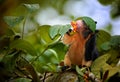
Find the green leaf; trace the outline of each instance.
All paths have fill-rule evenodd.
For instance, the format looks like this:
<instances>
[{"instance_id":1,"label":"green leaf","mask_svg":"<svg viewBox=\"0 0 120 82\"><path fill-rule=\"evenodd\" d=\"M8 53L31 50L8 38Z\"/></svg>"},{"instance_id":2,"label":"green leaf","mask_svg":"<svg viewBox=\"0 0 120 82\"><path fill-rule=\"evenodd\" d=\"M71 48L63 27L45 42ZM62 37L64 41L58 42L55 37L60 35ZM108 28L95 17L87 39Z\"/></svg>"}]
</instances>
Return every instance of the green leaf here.
<instances>
[{"instance_id":1,"label":"green leaf","mask_svg":"<svg viewBox=\"0 0 120 82\"><path fill-rule=\"evenodd\" d=\"M109 72L108 79L110 77L119 71L120 67L120 66L116 67L118 66L114 67L116 66L113 67L105 62L110 58L111 55L110 54L106 54L104 55L103 55L98 58L93 62L91 66L91 70L96 76L97 77L101 78L100 77L100 71L102 67L104 73L107 69Z\"/></svg>"},{"instance_id":2,"label":"green leaf","mask_svg":"<svg viewBox=\"0 0 120 82\"><path fill-rule=\"evenodd\" d=\"M84 20L84 21L90 29L94 32L95 32L96 28L96 26L95 22L92 18L84 16L85 17L80 17L75 20L80 20L80 19Z\"/></svg>"},{"instance_id":3,"label":"green leaf","mask_svg":"<svg viewBox=\"0 0 120 82\"><path fill-rule=\"evenodd\" d=\"M83 70L85 68L81 68L81 69L76 65L76 71L80 76L84 76L84 74L81 70L82 69Z\"/></svg>"},{"instance_id":4,"label":"green leaf","mask_svg":"<svg viewBox=\"0 0 120 82\"><path fill-rule=\"evenodd\" d=\"M60 31L59 29L59 33L62 37L71 27L71 25L69 24L67 25L65 25L61 26Z\"/></svg>"},{"instance_id":5,"label":"green leaf","mask_svg":"<svg viewBox=\"0 0 120 82\"><path fill-rule=\"evenodd\" d=\"M10 27L13 27L21 22L24 18L23 16L18 16L20 17L14 16L6 16L5 15L4 20Z\"/></svg>"},{"instance_id":6,"label":"green leaf","mask_svg":"<svg viewBox=\"0 0 120 82\"><path fill-rule=\"evenodd\" d=\"M102 49L107 51L107 49L108 51L111 47L109 42L106 42L102 44L101 47Z\"/></svg>"},{"instance_id":7,"label":"green leaf","mask_svg":"<svg viewBox=\"0 0 120 82\"><path fill-rule=\"evenodd\" d=\"M2 62L4 62L5 66L7 71L12 72L13 72L14 68L15 70L15 65L16 59L13 53L11 56L11 54L9 55L7 55L3 57Z\"/></svg>"},{"instance_id":8,"label":"green leaf","mask_svg":"<svg viewBox=\"0 0 120 82\"><path fill-rule=\"evenodd\" d=\"M108 52L110 54L110 58L105 62L107 63L113 67L117 65L119 61L119 56L120 56L119 52L119 48L118 50L112 49Z\"/></svg>"},{"instance_id":9,"label":"green leaf","mask_svg":"<svg viewBox=\"0 0 120 82\"><path fill-rule=\"evenodd\" d=\"M6 35L9 36L15 35L14 29L13 31L11 28L7 28L6 31Z\"/></svg>"},{"instance_id":10,"label":"green leaf","mask_svg":"<svg viewBox=\"0 0 120 82\"><path fill-rule=\"evenodd\" d=\"M102 44L106 42L109 42L111 38L111 35L107 32L103 30L99 30L99 32L97 34L96 42L98 51L101 52L103 49L101 47Z\"/></svg>"},{"instance_id":11,"label":"green leaf","mask_svg":"<svg viewBox=\"0 0 120 82\"><path fill-rule=\"evenodd\" d=\"M51 26L50 30L49 34L50 32L50 36L52 39L58 34L60 27L61 29L61 25L53 25L55 26Z\"/></svg>"},{"instance_id":12,"label":"green leaf","mask_svg":"<svg viewBox=\"0 0 120 82\"><path fill-rule=\"evenodd\" d=\"M29 12L33 12L39 9L39 7L40 9L39 4L24 4L24 5L27 9Z\"/></svg>"},{"instance_id":13,"label":"green leaf","mask_svg":"<svg viewBox=\"0 0 120 82\"><path fill-rule=\"evenodd\" d=\"M116 36L112 36L110 42L111 46L114 48L120 49L120 35L114 35Z\"/></svg>"},{"instance_id":14,"label":"green leaf","mask_svg":"<svg viewBox=\"0 0 120 82\"><path fill-rule=\"evenodd\" d=\"M69 30L71 26L68 24L66 25L55 25L50 28L50 33L49 31L50 36L52 39L59 34L62 36L68 31L68 28Z\"/></svg>"},{"instance_id":15,"label":"green leaf","mask_svg":"<svg viewBox=\"0 0 120 82\"><path fill-rule=\"evenodd\" d=\"M67 48L66 45L65 45L61 42L59 42L55 44L51 47L50 48L54 50L55 50L56 54L57 52L57 56L58 58L60 63L62 60L63 60L65 55L68 50L68 46Z\"/></svg>"},{"instance_id":16,"label":"green leaf","mask_svg":"<svg viewBox=\"0 0 120 82\"><path fill-rule=\"evenodd\" d=\"M48 45L54 42L55 41L57 41L58 37L56 37L53 39L51 39L52 34L50 37L50 31L52 27L48 25L44 25L42 26L41 26L38 28L37 35L40 40L40 42L44 43L44 45ZM54 28L54 27L53 26L53 28ZM51 31L51 33L52 33L52 32Z\"/></svg>"},{"instance_id":17,"label":"green leaf","mask_svg":"<svg viewBox=\"0 0 120 82\"><path fill-rule=\"evenodd\" d=\"M15 40L10 43L10 48L13 49L13 48L18 49L25 51L30 54L33 55L37 55L36 51L35 50L32 45L28 42L24 40L20 39L16 40Z\"/></svg>"}]
</instances>

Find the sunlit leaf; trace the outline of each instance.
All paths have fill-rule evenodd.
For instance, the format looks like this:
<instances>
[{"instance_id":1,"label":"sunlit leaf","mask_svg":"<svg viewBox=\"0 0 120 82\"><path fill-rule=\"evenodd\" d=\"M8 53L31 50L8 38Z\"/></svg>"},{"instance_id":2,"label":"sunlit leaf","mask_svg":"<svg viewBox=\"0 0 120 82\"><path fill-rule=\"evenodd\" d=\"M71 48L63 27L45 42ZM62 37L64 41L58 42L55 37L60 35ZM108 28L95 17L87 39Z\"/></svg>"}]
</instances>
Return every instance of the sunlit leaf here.
<instances>
[{"instance_id":1,"label":"sunlit leaf","mask_svg":"<svg viewBox=\"0 0 120 82\"><path fill-rule=\"evenodd\" d=\"M100 71L102 67L103 71L104 72L108 70L109 72L108 78L118 72L120 68L119 66L117 67L113 67L105 62L110 58L110 54L106 54L104 55L103 55L96 59L93 63L91 67L91 71L97 76L95 77L99 77L100 79Z\"/></svg>"},{"instance_id":2,"label":"sunlit leaf","mask_svg":"<svg viewBox=\"0 0 120 82\"><path fill-rule=\"evenodd\" d=\"M10 27L13 27L21 22L24 18L23 16L18 16L20 17L14 16L6 16L5 15L4 20Z\"/></svg>"},{"instance_id":3,"label":"sunlit leaf","mask_svg":"<svg viewBox=\"0 0 120 82\"><path fill-rule=\"evenodd\" d=\"M25 51L30 54L33 55L37 55L36 51L35 50L32 45L28 42L24 40L20 39L16 40L15 40L11 42L10 47L11 49L16 48L14 49L19 49Z\"/></svg>"},{"instance_id":4,"label":"sunlit leaf","mask_svg":"<svg viewBox=\"0 0 120 82\"><path fill-rule=\"evenodd\" d=\"M69 23L68 25L64 25L60 28L59 33L62 37L71 27L71 25Z\"/></svg>"},{"instance_id":5,"label":"sunlit leaf","mask_svg":"<svg viewBox=\"0 0 120 82\"><path fill-rule=\"evenodd\" d=\"M33 12L39 9L40 5L39 7L39 4L24 4L24 5L28 10L29 12Z\"/></svg>"},{"instance_id":6,"label":"sunlit leaf","mask_svg":"<svg viewBox=\"0 0 120 82\"><path fill-rule=\"evenodd\" d=\"M63 36L68 30L69 29L72 27L68 24L66 25L55 25L50 28L50 33L49 31L50 35L50 36L52 39L59 34L59 35Z\"/></svg>"},{"instance_id":7,"label":"sunlit leaf","mask_svg":"<svg viewBox=\"0 0 120 82\"><path fill-rule=\"evenodd\" d=\"M51 27L50 30L50 36L52 39L58 34L61 27L61 25L55 25Z\"/></svg>"}]
</instances>

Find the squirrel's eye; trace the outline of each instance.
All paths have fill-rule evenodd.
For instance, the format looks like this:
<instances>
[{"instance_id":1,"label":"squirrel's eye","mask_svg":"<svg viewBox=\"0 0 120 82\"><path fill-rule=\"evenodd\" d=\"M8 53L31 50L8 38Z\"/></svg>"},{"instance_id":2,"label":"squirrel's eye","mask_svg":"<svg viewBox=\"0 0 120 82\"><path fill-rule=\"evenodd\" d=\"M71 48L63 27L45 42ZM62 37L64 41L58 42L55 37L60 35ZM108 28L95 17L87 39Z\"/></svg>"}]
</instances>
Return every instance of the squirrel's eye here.
<instances>
[{"instance_id":1,"label":"squirrel's eye","mask_svg":"<svg viewBox=\"0 0 120 82\"><path fill-rule=\"evenodd\" d=\"M70 32L72 32L72 29L67 30Z\"/></svg>"},{"instance_id":2,"label":"squirrel's eye","mask_svg":"<svg viewBox=\"0 0 120 82\"><path fill-rule=\"evenodd\" d=\"M72 36L75 32L71 29L69 29L66 33L70 36Z\"/></svg>"}]
</instances>

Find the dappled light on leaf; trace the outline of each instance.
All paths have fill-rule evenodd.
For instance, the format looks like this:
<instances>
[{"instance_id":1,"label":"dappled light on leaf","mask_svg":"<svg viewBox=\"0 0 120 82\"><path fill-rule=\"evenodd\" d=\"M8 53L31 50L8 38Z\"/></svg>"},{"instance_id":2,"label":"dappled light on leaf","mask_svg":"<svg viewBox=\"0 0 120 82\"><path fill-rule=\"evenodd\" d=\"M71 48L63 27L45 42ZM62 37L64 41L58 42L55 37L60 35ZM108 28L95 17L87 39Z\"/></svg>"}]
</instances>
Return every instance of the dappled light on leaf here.
<instances>
[{"instance_id":1,"label":"dappled light on leaf","mask_svg":"<svg viewBox=\"0 0 120 82\"><path fill-rule=\"evenodd\" d=\"M120 67L120 66L116 67L118 66L113 67L107 63L107 61L110 57L110 54L106 54L102 56L101 56L94 61L91 67L91 71L98 77L100 78L100 71L102 67L104 73L105 71L109 70L109 72L108 79L110 77L119 71Z\"/></svg>"},{"instance_id":2,"label":"dappled light on leaf","mask_svg":"<svg viewBox=\"0 0 120 82\"><path fill-rule=\"evenodd\" d=\"M27 9L30 13L38 10L39 8L39 4L23 4Z\"/></svg>"},{"instance_id":3,"label":"dappled light on leaf","mask_svg":"<svg viewBox=\"0 0 120 82\"><path fill-rule=\"evenodd\" d=\"M68 30L69 29L72 27L69 25L55 25L51 27L50 30L50 36L52 39L56 37L55 36L59 35L63 36Z\"/></svg>"},{"instance_id":4,"label":"dappled light on leaf","mask_svg":"<svg viewBox=\"0 0 120 82\"><path fill-rule=\"evenodd\" d=\"M52 39L58 34L59 30L61 27L60 25L55 25L51 27L50 30L50 36Z\"/></svg>"},{"instance_id":5,"label":"dappled light on leaf","mask_svg":"<svg viewBox=\"0 0 120 82\"><path fill-rule=\"evenodd\" d=\"M76 12L77 4L81 3L81 1L75 1L59 0L61 1L53 0L46 1L38 0L20 0L16 3L15 0L0 0L0 11L2 11L0 14L0 43L0 81L3 82L47 82L48 78L52 78L49 82L56 82L61 81L61 82L65 81L76 82L89 82L88 78L91 79L90 82L95 81L96 78L104 81L108 80L112 76L117 73L119 74L120 68L119 62L120 58L120 36L112 36L113 28L114 24L112 24L114 20L106 21L100 19L105 17L104 16L99 18L99 14L96 15L96 11L88 12L85 14L80 11ZM107 7L107 12L111 8L111 17L115 17L119 16L119 0L111 0L109 1L97 0L101 3L105 5L110 5L111 7ZM83 63L78 65L71 64L71 66L67 66L64 60L66 53L72 50L76 53L69 53L74 55L75 60ZM70 21L75 21L82 20L85 22L81 22L85 28L79 29L80 33L78 31L74 32L77 28L71 29ZM81 65L87 62L85 58L90 57L93 53L97 54L97 48L98 50L99 57L92 61L92 66L90 60L90 67L87 67L87 65ZM74 39L79 38L73 42L70 40L71 44L65 45L61 39L66 35L70 37L75 35ZM103 30L97 29L97 24L99 29L100 22L103 27L107 25L106 29L109 33ZM77 46L76 49L70 49L70 46L78 41L78 44L74 44ZM96 42L92 45L93 40L90 40L92 35L96 34L95 35L94 39ZM68 13L68 6L73 12ZM62 70L62 66L66 66L67 69ZM91 42L90 46L89 48L87 43ZM91 50L93 45L96 49ZM89 56L86 55L88 49ZM84 15L92 16L91 17L83 16ZM77 52L79 56L77 58L76 54ZM104 25L103 23L109 23L109 25L107 24ZM90 55L89 51L93 51ZM103 8L103 6L100 6L100 9ZM84 2L89 5L87 1ZM96 24L96 20L92 19L98 19ZM82 52L83 57L80 56ZM85 30L85 33L82 31L81 30ZM47 10L50 13L46 13ZM42 25L44 24L50 24L48 25ZM93 78L89 77L93 75ZM64 80L60 80L61 77ZM93 15L89 15L89 13L92 14ZM81 38L84 40L82 42ZM83 60L82 62L78 60ZM107 17L104 19L108 19ZM63 78L67 78L67 80ZM97 9L97 4L96 7Z\"/></svg>"},{"instance_id":6,"label":"dappled light on leaf","mask_svg":"<svg viewBox=\"0 0 120 82\"><path fill-rule=\"evenodd\" d=\"M20 17L14 16L5 16L4 19L7 24L11 27L13 27L21 22L24 18L23 16L18 16Z\"/></svg>"}]
</instances>

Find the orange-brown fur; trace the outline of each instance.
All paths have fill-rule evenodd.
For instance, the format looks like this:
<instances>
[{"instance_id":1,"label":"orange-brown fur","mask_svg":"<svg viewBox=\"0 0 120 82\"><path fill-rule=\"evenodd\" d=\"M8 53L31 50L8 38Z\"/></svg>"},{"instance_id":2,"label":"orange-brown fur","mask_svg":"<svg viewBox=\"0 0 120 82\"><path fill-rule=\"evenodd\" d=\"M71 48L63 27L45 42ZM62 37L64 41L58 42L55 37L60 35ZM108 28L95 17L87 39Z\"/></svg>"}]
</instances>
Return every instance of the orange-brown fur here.
<instances>
[{"instance_id":1,"label":"orange-brown fur","mask_svg":"<svg viewBox=\"0 0 120 82\"><path fill-rule=\"evenodd\" d=\"M91 65L91 61L89 62L85 61L84 55L85 57L84 53L85 55L85 46L86 42L90 37L92 35L90 35L86 38L84 38L82 33L84 30L84 28L80 28L76 33L70 36L71 35L65 34L62 40L64 44L70 45L69 49L65 56L64 60L64 64L68 66L71 66L71 64L78 65L84 66L82 65L90 66Z\"/></svg>"}]
</instances>

